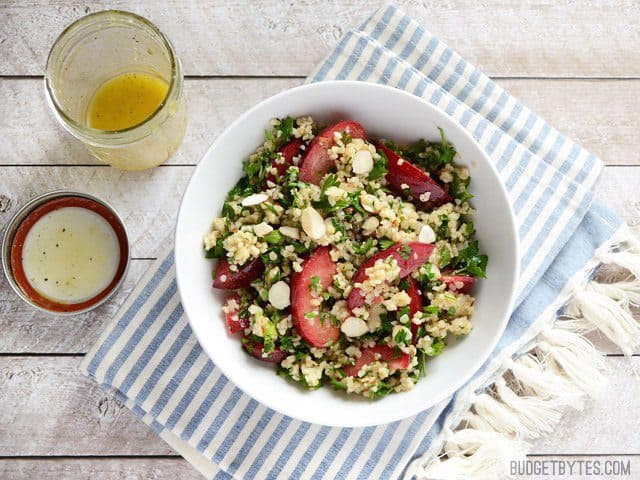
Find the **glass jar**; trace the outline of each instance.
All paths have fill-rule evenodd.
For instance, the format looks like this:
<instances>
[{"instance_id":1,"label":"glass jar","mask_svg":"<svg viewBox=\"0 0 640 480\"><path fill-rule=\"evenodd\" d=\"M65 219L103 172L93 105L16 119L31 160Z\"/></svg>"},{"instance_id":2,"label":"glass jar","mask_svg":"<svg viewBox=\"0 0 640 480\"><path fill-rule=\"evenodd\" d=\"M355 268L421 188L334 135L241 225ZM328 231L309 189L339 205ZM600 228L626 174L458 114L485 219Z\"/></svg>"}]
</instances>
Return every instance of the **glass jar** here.
<instances>
[{"instance_id":1,"label":"glass jar","mask_svg":"<svg viewBox=\"0 0 640 480\"><path fill-rule=\"evenodd\" d=\"M171 43L157 27L142 17L128 12L109 10L88 15L78 20L65 29L55 42L48 57L45 76L45 89L47 100L58 120L67 131L84 143L90 152L98 159L120 169L129 170L140 170L156 166L166 161L176 150L182 141L186 126L186 111L181 64ZM127 73L142 73L162 79L168 86L165 99L155 111L143 122L125 129L110 131L91 128L89 124L89 108L98 88L114 78Z\"/></svg>"}]
</instances>

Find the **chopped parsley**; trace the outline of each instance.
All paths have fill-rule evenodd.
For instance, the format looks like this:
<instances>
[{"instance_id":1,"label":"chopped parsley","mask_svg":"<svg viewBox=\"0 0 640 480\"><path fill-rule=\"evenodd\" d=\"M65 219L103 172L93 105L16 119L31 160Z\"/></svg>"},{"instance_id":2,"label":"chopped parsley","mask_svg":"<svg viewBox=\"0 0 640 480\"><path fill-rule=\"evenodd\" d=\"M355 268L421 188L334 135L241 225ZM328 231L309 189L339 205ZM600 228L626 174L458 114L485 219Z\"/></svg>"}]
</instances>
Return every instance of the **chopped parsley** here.
<instances>
[{"instance_id":1,"label":"chopped parsley","mask_svg":"<svg viewBox=\"0 0 640 480\"><path fill-rule=\"evenodd\" d=\"M407 244L403 244L398 251L398 252L403 259L408 260L409 260L413 251L412 250Z\"/></svg>"},{"instance_id":2,"label":"chopped parsley","mask_svg":"<svg viewBox=\"0 0 640 480\"><path fill-rule=\"evenodd\" d=\"M320 277L316 276L312 276L310 279L310 283L309 288L311 292L314 292L319 294L322 293L323 287L322 289L321 281Z\"/></svg>"},{"instance_id":3,"label":"chopped parsley","mask_svg":"<svg viewBox=\"0 0 640 480\"><path fill-rule=\"evenodd\" d=\"M486 278L486 271L488 260L488 256L479 252L478 242L476 240L466 248L460 251L459 251L454 267L457 273L464 273L475 277Z\"/></svg>"},{"instance_id":4,"label":"chopped parsley","mask_svg":"<svg viewBox=\"0 0 640 480\"><path fill-rule=\"evenodd\" d=\"M386 237L381 237L383 238L379 239L378 243L381 249L384 250L389 248L396 242L394 242Z\"/></svg>"},{"instance_id":5,"label":"chopped parsley","mask_svg":"<svg viewBox=\"0 0 640 480\"><path fill-rule=\"evenodd\" d=\"M357 255L363 256L368 254L367 253L374 247L374 242L373 238L369 237L366 241L358 245L359 244L352 244L352 248L353 252Z\"/></svg>"},{"instance_id":6,"label":"chopped parsley","mask_svg":"<svg viewBox=\"0 0 640 480\"><path fill-rule=\"evenodd\" d=\"M387 173L388 163L388 159L386 155L383 150L378 150L377 154L381 155L379 159L374 160L374 165L368 176L368 180L378 180L383 177Z\"/></svg>"},{"instance_id":7,"label":"chopped parsley","mask_svg":"<svg viewBox=\"0 0 640 480\"><path fill-rule=\"evenodd\" d=\"M280 232L279 230L273 230L263 238L270 244L279 244L283 243L284 239L284 237Z\"/></svg>"}]
</instances>

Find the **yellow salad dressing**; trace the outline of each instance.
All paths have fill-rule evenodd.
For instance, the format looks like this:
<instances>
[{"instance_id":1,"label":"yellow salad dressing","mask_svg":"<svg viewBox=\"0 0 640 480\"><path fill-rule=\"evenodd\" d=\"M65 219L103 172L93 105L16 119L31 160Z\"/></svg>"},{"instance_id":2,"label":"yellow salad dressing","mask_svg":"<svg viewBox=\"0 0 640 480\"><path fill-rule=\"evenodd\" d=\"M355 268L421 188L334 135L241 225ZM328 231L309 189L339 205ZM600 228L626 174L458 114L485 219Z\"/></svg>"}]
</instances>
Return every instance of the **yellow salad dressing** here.
<instances>
[{"instance_id":1,"label":"yellow salad dressing","mask_svg":"<svg viewBox=\"0 0 640 480\"><path fill-rule=\"evenodd\" d=\"M136 73L125 73L109 80L101 85L97 90L89 106L88 117L89 126L96 129L112 131L121 130L135 126L143 122L157 110L165 99L168 91L168 84L158 77L147 73L138 72Z\"/></svg>"},{"instance_id":2,"label":"yellow salad dressing","mask_svg":"<svg viewBox=\"0 0 640 480\"><path fill-rule=\"evenodd\" d=\"M31 228L25 239L22 256L22 262L26 278L34 289L44 297L56 302L68 304L81 302L91 299L105 289L115 277L118 267L120 256L118 239L112 227L103 217L88 209L77 207L66 207L51 211L38 220Z\"/></svg>"}]
</instances>

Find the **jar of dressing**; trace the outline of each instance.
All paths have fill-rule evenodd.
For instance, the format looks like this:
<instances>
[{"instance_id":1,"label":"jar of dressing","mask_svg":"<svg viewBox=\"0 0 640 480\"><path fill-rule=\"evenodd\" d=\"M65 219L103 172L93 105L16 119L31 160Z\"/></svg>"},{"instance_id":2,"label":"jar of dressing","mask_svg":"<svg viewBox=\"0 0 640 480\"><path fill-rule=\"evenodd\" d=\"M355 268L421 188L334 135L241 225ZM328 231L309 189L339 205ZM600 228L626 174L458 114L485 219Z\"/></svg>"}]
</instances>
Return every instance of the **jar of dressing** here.
<instances>
[{"instance_id":1,"label":"jar of dressing","mask_svg":"<svg viewBox=\"0 0 640 480\"><path fill-rule=\"evenodd\" d=\"M186 113L182 67L171 43L157 27L142 17L128 12L111 10L94 13L81 18L65 29L55 42L48 57L45 76L45 91L47 100L57 119L65 129L82 142L96 158L120 169L129 170L140 170L156 166L166 161L176 150L182 141L186 126Z\"/></svg>"}]
</instances>

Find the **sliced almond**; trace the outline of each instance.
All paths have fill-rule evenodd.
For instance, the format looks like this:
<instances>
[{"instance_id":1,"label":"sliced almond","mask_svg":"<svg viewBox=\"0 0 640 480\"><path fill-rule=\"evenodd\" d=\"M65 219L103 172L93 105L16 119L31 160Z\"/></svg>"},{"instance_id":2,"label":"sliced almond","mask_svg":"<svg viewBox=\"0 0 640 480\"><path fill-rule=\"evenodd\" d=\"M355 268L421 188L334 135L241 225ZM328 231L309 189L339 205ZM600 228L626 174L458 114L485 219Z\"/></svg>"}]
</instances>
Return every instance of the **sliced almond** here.
<instances>
[{"instance_id":1,"label":"sliced almond","mask_svg":"<svg viewBox=\"0 0 640 480\"><path fill-rule=\"evenodd\" d=\"M290 304L290 289L289 285L285 282L281 280L272 285L268 293L268 299L272 306L280 310L287 308Z\"/></svg>"},{"instance_id":2,"label":"sliced almond","mask_svg":"<svg viewBox=\"0 0 640 480\"><path fill-rule=\"evenodd\" d=\"M280 226L279 231L285 236L296 240L300 238L300 233L298 228L286 226Z\"/></svg>"},{"instance_id":3,"label":"sliced almond","mask_svg":"<svg viewBox=\"0 0 640 480\"><path fill-rule=\"evenodd\" d=\"M363 320L359 318L355 317L349 317L341 324L341 329L344 334L349 337L359 337L368 332L369 331L367 323Z\"/></svg>"},{"instance_id":4,"label":"sliced almond","mask_svg":"<svg viewBox=\"0 0 640 480\"><path fill-rule=\"evenodd\" d=\"M362 226L363 232L365 235L369 235L375 231L378 227L380 223L377 217L369 217L363 222Z\"/></svg>"},{"instance_id":5,"label":"sliced almond","mask_svg":"<svg viewBox=\"0 0 640 480\"><path fill-rule=\"evenodd\" d=\"M376 198L374 195L362 192L360 195L360 200L361 204L365 211L372 213L376 212L375 206Z\"/></svg>"},{"instance_id":6,"label":"sliced almond","mask_svg":"<svg viewBox=\"0 0 640 480\"><path fill-rule=\"evenodd\" d=\"M268 224L264 222L258 224L253 227L254 233L258 236L263 237L267 235L273 231L273 227L272 227Z\"/></svg>"},{"instance_id":7,"label":"sliced almond","mask_svg":"<svg viewBox=\"0 0 640 480\"><path fill-rule=\"evenodd\" d=\"M436 241L436 235L432 228L428 225L423 225L419 233L418 240L421 243L432 243Z\"/></svg>"},{"instance_id":8,"label":"sliced almond","mask_svg":"<svg viewBox=\"0 0 640 480\"><path fill-rule=\"evenodd\" d=\"M328 218L324 220L326 231L326 232L328 235L332 235L336 232L335 227L331 219L329 218Z\"/></svg>"},{"instance_id":9,"label":"sliced almond","mask_svg":"<svg viewBox=\"0 0 640 480\"><path fill-rule=\"evenodd\" d=\"M301 226L305 233L313 240L320 240L326 233L326 227L323 218L319 212L309 205L301 212Z\"/></svg>"},{"instance_id":10,"label":"sliced almond","mask_svg":"<svg viewBox=\"0 0 640 480\"><path fill-rule=\"evenodd\" d=\"M367 150L359 150L355 155L352 162L352 168L353 172L357 175L365 175L369 173L373 168L374 164L371 152Z\"/></svg>"},{"instance_id":11,"label":"sliced almond","mask_svg":"<svg viewBox=\"0 0 640 480\"><path fill-rule=\"evenodd\" d=\"M255 193L257 194L253 194L246 197L242 200L242 206L252 206L257 205L264 202L269 199L269 196L263 193Z\"/></svg>"}]
</instances>

